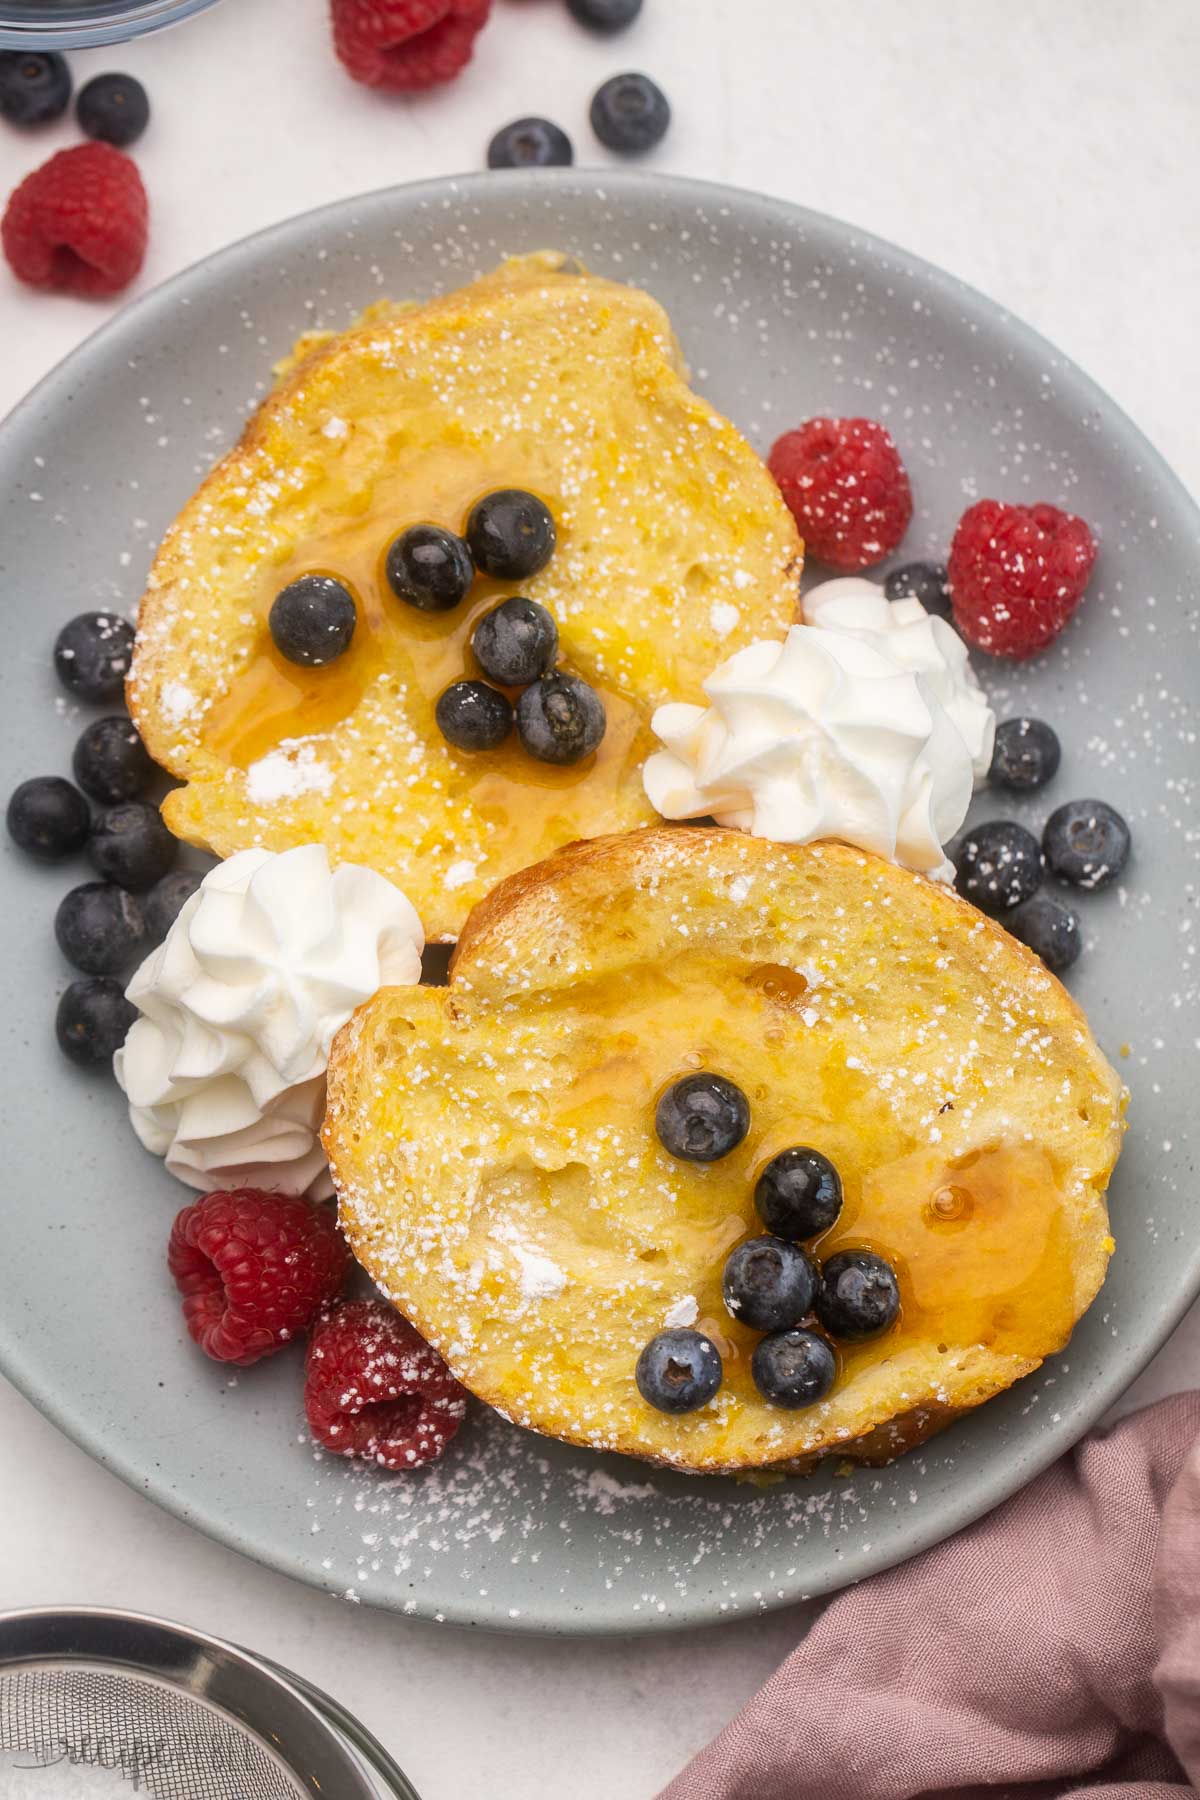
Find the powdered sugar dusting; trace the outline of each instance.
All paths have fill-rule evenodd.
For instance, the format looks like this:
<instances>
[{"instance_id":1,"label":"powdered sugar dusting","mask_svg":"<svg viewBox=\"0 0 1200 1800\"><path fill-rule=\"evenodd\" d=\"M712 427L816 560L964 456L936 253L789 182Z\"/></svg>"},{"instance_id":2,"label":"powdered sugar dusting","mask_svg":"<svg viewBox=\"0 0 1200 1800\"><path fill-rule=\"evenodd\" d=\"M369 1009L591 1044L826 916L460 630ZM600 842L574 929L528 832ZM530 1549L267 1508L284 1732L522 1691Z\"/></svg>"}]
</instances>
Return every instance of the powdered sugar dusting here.
<instances>
[{"instance_id":1,"label":"powdered sugar dusting","mask_svg":"<svg viewBox=\"0 0 1200 1800\"><path fill-rule=\"evenodd\" d=\"M663 1317L664 1328L688 1328L695 1324L699 1316L699 1305L695 1296L690 1294L682 1297L669 1307Z\"/></svg>"},{"instance_id":2,"label":"powdered sugar dusting","mask_svg":"<svg viewBox=\"0 0 1200 1800\"><path fill-rule=\"evenodd\" d=\"M257 805L267 805L285 798L290 799L312 792L329 794L333 783L333 770L319 759L313 745L285 743L250 765L246 773L246 790L248 798Z\"/></svg>"},{"instance_id":3,"label":"powdered sugar dusting","mask_svg":"<svg viewBox=\"0 0 1200 1800\"><path fill-rule=\"evenodd\" d=\"M552 1298L561 1293L567 1284L567 1274L549 1258L518 1244L512 1244L511 1250L520 1267L520 1292L528 1300Z\"/></svg>"},{"instance_id":4,"label":"powdered sugar dusting","mask_svg":"<svg viewBox=\"0 0 1200 1800\"><path fill-rule=\"evenodd\" d=\"M163 711L169 723L176 725L185 719L196 703L196 698L192 690L184 683L174 680L168 680L163 685L161 692L161 703Z\"/></svg>"}]
</instances>

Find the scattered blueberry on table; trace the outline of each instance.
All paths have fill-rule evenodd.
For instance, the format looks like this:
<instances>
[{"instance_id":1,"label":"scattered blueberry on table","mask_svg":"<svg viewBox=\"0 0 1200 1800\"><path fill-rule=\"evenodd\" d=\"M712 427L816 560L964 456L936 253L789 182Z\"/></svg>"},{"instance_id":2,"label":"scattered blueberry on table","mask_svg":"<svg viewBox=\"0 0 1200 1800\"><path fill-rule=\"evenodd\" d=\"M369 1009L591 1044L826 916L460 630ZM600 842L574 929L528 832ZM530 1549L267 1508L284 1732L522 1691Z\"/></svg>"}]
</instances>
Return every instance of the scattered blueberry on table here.
<instances>
[{"instance_id":1,"label":"scattered blueberry on table","mask_svg":"<svg viewBox=\"0 0 1200 1800\"><path fill-rule=\"evenodd\" d=\"M79 92L76 103L76 119L85 136L125 150L141 137L149 123L150 105L146 90L136 78L122 73L104 73L91 78Z\"/></svg>"},{"instance_id":2,"label":"scattered blueberry on table","mask_svg":"<svg viewBox=\"0 0 1200 1800\"><path fill-rule=\"evenodd\" d=\"M642 11L643 0L566 0L568 10L578 22L599 33L612 34L624 29L633 23Z\"/></svg>"},{"instance_id":3,"label":"scattered blueberry on table","mask_svg":"<svg viewBox=\"0 0 1200 1800\"><path fill-rule=\"evenodd\" d=\"M0 51L0 116L9 123L22 127L34 127L50 123L60 118L67 110L72 90L70 70L64 58L58 53L28 50Z\"/></svg>"},{"instance_id":4,"label":"scattered blueberry on table","mask_svg":"<svg viewBox=\"0 0 1200 1800\"><path fill-rule=\"evenodd\" d=\"M498 130L490 141L487 157L488 168L498 169L570 166L575 158L571 139L563 129L550 120L535 116L528 116L514 121Z\"/></svg>"},{"instance_id":5,"label":"scattered blueberry on table","mask_svg":"<svg viewBox=\"0 0 1200 1800\"><path fill-rule=\"evenodd\" d=\"M671 108L665 94L651 78L641 73L626 73L610 77L596 92L591 102L590 119L595 135L605 147L624 155L644 154L656 146L666 134L671 121Z\"/></svg>"}]
</instances>

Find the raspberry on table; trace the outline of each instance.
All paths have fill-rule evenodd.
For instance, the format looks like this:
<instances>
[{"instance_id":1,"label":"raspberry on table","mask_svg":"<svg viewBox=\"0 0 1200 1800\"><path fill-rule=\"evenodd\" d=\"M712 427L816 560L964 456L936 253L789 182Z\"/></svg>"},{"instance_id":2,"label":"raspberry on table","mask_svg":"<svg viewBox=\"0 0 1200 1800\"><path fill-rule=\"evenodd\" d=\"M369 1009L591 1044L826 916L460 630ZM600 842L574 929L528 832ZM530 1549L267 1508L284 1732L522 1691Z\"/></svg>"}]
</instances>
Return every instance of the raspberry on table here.
<instances>
[{"instance_id":1,"label":"raspberry on table","mask_svg":"<svg viewBox=\"0 0 1200 1800\"><path fill-rule=\"evenodd\" d=\"M350 75L366 85L397 91L418 91L450 81L463 69L473 54L474 40L489 18L491 0L330 0L335 51Z\"/></svg>"},{"instance_id":2,"label":"raspberry on table","mask_svg":"<svg viewBox=\"0 0 1200 1800\"><path fill-rule=\"evenodd\" d=\"M1048 646L1064 628L1083 597L1098 549L1086 521L1048 504L1013 505L985 498L965 511L955 533L947 567L955 625L969 644L993 655L1023 660Z\"/></svg>"},{"instance_id":3,"label":"raspberry on table","mask_svg":"<svg viewBox=\"0 0 1200 1800\"><path fill-rule=\"evenodd\" d=\"M833 568L850 572L870 566L892 553L901 542L912 515L911 487L899 452L889 432L880 423L864 418L813 418L778 439L767 463L798 525L810 555Z\"/></svg>"},{"instance_id":4,"label":"raspberry on table","mask_svg":"<svg viewBox=\"0 0 1200 1800\"><path fill-rule=\"evenodd\" d=\"M340 1291L350 1260L332 1209L300 1197L252 1189L213 1192L178 1213L171 1235L168 1254L169 1269L182 1295L186 1327L197 1345L213 1359L247 1367L303 1335L322 1309Z\"/></svg>"},{"instance_id":5,"label":"raspberry on table","mask_svg":"<svg viewBox=\"0 0 1200 1800\"><path fill-rule=\"evenodd\" d=\"M315 1440L333 1453L372 1461L391 1470L410 1470L440 1457L465 1417L467 1396L438 1353L392 1307L378 1300L352 1300L333 1306L322 1315L312 1332L307 1357L305 1400L307 1418Z\"/></svg>"},{"instance_id":6,"label":"raspberry on table","mask_svg":"<svg viewBox=\"0 0 1200 1800\"><path fill-rule=\"evenodd\" d=\"M88 142L59 152L22 181L10 196L0 227L0 241L13 272L30 286L91 297L111 296L124 288L138 275L145 257L148 234L148 201L138 170L129 158L106 142Z\"/></svg>"}]
</instances>

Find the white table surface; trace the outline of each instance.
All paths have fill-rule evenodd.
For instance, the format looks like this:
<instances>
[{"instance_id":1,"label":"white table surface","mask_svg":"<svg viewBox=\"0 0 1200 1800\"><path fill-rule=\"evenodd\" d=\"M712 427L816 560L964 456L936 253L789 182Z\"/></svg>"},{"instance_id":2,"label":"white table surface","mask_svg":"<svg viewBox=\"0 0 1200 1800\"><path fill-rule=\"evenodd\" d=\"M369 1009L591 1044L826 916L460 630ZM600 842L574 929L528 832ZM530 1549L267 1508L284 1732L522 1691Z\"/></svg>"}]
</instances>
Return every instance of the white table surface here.
<instances>
[{"instance_id":1,"label":"white table surface","mask_svg":"<svg viewBox=\"0 0 1200 1800\"><path fill-rule=\"evenodd\" d=\"M76 75L126 67L146 81L157 115L137 154L153 199L153 240L140 291L228 241L308 206L385 184L479 166L492 129L520 113L551 113L593 162L586 100L607 73L640 66L658 77L676 104L676 123L656 165L785 195L879 232L965 277L1033 323L1090 371L1136 419L1194 490L1200 492L1200 374L1195 297L1200 291L1200 115L1193 86L1200 61L1200 14L1192 0L826 0L648 0L639 26L618 40L594 41L569 22L558 0L499 0L470 71L452 88L414 103L374 98L344 78L328 47L324 0L227 0L209 15L139 46L75 56ZM746 1698L801 1636L808 1613L794 1612L669 1639L589 1644L477 1637L400 1621L323 1598L202 1539L102 1472L0 1383L0 1607L67 1602L119 1605L161 1612L261 1649L336 1692L387 1742L428 1800L477 1795L645 1800ZM109 314L110 307L28 294L0 267L0 412ZM1194 1383L1200 1373L1199 1309L1128 1396L1131 1405ZM75 134L66 123L37 138L0 129L0 190Z\"/></svg>"}]
</instances>

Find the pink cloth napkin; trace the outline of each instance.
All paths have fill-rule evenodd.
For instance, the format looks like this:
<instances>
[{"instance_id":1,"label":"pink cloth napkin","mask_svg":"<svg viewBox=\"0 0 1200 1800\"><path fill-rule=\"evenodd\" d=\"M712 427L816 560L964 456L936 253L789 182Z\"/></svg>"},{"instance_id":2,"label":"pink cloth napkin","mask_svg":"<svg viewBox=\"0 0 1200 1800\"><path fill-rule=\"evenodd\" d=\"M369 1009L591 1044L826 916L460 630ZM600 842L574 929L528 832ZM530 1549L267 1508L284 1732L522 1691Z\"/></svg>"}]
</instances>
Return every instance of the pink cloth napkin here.
<instances>
[{"instance_id":1,"label":"pink cloth napkin","mask_svg":"<svg viewBox=\"0 0 1200 1800\"><path fill-rule=\"evenodd\" d=\"M921 1557L842 1595L750 1704L666 1790L659 1800L1060 1800L1184 1800L1200 1791L1200 1392L1168 1399L1090 1440L989 1518Z\"/></svg>"}]
</instances>

